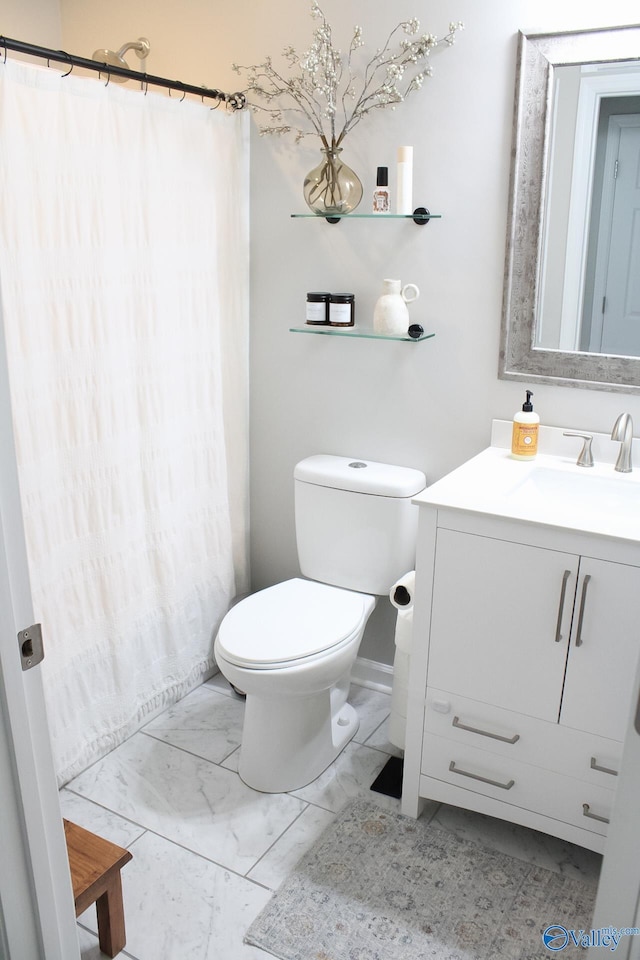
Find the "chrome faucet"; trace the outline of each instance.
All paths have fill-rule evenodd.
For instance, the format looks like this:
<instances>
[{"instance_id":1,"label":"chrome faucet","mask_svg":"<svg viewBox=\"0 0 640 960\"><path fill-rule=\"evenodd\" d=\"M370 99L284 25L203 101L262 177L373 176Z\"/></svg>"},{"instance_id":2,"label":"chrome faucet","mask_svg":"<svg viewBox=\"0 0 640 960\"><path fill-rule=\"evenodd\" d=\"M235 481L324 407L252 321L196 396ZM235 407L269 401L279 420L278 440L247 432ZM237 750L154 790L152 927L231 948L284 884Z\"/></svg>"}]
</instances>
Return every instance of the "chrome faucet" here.
<instances>
[{"instance_id":1,"label":"chrome faucet","mask_svg":"<svg viewBox=\"0 0 640 960\"><path fill-rule=\"evenodd\" d=\"M619 472L628 473L632 471L632 459L633 423L631 415L627 413L622 413L618 417L614 425L611 435L612 440L621 442L621 446L617 461L615 465L615 470Z\"/></svg>"},{"instance_id":2,"label":"chrome faucet","mask_svg":"<svg viewBox=\"0 0 640 960\"><path fill-rule=\"evenodd\" d=\"M586 467L594 467L594 461L591 447L593 439L592 435L584 433L568 432L564 432L563 436L581 438L584 442L580 453L576 462L577 466Z\"/></svg>"}]
</instances>

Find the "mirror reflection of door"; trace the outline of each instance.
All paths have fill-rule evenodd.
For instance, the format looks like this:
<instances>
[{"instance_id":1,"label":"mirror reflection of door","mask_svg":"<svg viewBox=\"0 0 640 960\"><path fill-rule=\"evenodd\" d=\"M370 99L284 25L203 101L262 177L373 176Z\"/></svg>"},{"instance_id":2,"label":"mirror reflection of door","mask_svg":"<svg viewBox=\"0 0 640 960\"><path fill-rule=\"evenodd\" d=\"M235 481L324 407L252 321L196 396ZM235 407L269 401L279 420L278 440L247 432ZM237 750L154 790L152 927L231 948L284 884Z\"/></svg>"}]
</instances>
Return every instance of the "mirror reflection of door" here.
<instances>
[{"instance_id":1,"label":"mirror reflection of door","mask_svg":"<svg viewBox=\"0 0 640 960\"><path fill-rule=\"evenodd\" d=\"M599 353L640 356L640 113L621 115L610 115L599 151L604 154L601 203L592 207L589 257L595 266L587 273L591 280L586 286L582 328L581 349Z\"/></svg>"},{"instance_id":2,"label":"mirror reflection of door","mask_svg":"<svg viewBox=\"0 0 640 960\"><path fill-rule=\"evenodd\" d=\"M561 65L554 70L552 116L536 321L536 345L548 349L640 357L640 205L637 199L640 188L640 164L638 160L638 126L640 122L640 72L636 60L623 63Z\"/></svg>"}]
</instances>

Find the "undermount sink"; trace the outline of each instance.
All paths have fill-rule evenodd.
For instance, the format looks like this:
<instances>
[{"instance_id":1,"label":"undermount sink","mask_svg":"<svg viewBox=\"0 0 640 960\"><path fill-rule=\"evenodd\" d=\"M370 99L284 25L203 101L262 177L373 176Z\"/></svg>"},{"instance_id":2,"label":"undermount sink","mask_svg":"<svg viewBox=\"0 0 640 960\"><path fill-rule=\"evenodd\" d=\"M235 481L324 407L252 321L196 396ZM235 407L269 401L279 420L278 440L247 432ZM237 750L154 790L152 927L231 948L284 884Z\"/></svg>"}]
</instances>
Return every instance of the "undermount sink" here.
<instances>
[{"instance_id":1,"label":"undermount sink","mask_svg":"<svg viewBox=\"0 0 640 960\"><path fill-rule=\"evenodd\" d=\"M513 460L505 443L509 438L510 424L494 420L494 431L499 441L427 488L414 501L445 509L465 510L636 542L640 542L640 456L631 474L615 471L613 462L596 460L595 465L587 468L576 465L577 450L568 455L558 452L567 449L567 440L560 428L540 428L550 453L539 453L534 461ZM608 452L609 436L599 440L599 449ZM615 458L618 448L614 446L611 451Z\"/></svg>"},{"instance_id":2,"label":"undermount sink","mask_svg":"<svg viewBox=\"0 0 640 960\"><path fill-rule=\"evenodd\" d=\"M640 483L627 475L617 474L607 465L610 476L603 476L598 467L567 469L567 464L563 461L555 465L536 466L531 469L527 477L518 482L506 496L511 503L536 509L542 512L550 510L570 511L572 515L586 511L631 518L640 511Z\"/></svg>"}]
</instances>

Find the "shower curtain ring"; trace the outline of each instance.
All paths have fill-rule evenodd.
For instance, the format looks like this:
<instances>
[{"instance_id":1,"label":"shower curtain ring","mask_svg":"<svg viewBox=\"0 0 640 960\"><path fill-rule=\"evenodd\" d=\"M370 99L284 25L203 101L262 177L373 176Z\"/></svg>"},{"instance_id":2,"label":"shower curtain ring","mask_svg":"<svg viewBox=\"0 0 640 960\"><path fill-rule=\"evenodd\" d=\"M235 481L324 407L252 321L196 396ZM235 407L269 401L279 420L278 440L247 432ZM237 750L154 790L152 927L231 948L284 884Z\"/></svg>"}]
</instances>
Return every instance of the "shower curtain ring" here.
<instances>
[{"instance_id":1,"label":"shower curtain ring","mask_svg":"<svg viewBox=\"0 0 640 960\"><path fill-rule=\"evenodd\" d=\"M61 75L61 79L70 75L73 69L74 65L70 55L64 51L59 52L64 55L69 61L70 65L69 69L66 73Z\"/></svg>"},{"instance_id":2,"label":"shower curtain ring","mask_svg":"<svg viewBox=\"0 0 640 960\"><path fill-rule=\"evenodd\" d=\"M4 57L3 61L5 65L7 61L7 49L6 42L4 42ZM2 37L3 42L4 41L4 37Z\"/></svg>"},{"instance_id":3,"label":"shower curtain ring","mask_svg":"<svg viewBox=\"0 0 640 960\"><path fill-rule=\"evenodd\" d=\"M183 102L186 96L186 91L184 91L182 96L179 102Z\"/></svg>"},{"instance_id":4,"label":"shower curtain ring","mask_svg":"<svg viewBox=\"0 0 640 960\"><path fill-rule=\"evenodd\" d=\"M109 87L108 86L110 82L110 71L107 71L107 80L105 84L105 87Z\"/></svg>"}]
</instances>

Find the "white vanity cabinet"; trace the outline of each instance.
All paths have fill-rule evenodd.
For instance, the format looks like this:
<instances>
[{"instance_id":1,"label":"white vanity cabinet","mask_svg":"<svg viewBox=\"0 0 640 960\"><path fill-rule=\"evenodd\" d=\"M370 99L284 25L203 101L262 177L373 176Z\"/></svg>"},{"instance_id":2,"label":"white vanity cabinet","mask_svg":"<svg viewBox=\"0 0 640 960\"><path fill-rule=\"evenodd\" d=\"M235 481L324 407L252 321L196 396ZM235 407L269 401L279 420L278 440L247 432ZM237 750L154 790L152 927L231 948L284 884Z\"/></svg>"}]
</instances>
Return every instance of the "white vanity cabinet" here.
<instances>
[{"instance_id":1,"label":"white vanity cabinet","mask_svg":"<svg viewBox=\"0 0 640 960\"><path fill-rule=\"evenodd\" d=\"M628 700L640 628L638 600L640 593L640 568L451 529L437 529L434 586L430 628L429 685L516 712L621 741L626 727Z\"/></svg>"},{"instance_id":2,"label":"white vanity cabinet","mask_svg":"<svg viewBox=\"0 0 640 960\"><path fill-rule=\"evenodd\" d=\"M422 798L442 801L517 822L601 852L614 794L640 644L640 552L636 544L497 516L451 509L426 502L421 505L414 614L414 634L402 811L416 817Z\"/></svg>"}]
</instances>

